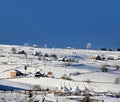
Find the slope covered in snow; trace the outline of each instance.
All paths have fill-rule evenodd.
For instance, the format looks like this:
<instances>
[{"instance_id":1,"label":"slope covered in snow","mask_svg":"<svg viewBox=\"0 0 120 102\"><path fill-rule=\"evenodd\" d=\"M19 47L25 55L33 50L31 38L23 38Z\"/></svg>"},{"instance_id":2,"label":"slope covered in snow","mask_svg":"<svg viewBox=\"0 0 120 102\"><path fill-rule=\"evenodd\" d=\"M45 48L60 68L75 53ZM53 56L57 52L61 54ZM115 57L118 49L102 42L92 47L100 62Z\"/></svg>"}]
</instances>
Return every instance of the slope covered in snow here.
<instances>
[{"instance_id":1,"label":"slope covered in snow","mask_svg":"<svg viewBox=\"0 0 120 102\"><path fill-rule=\"evenodd\" d=\"M76 49L71 49L49 48L38 48L14 45L0 45L0 85L8 86L18 88L30 90L30 89L34 90L34 89L38 90L34 87L40 88L61 91L61 87L67 87L71 92L75 92L77 86L81 91L85 91L85 88L89 89L90 92L98 93L103 92L110 92L115 94L119 94L120 92L120 59L120 52L114 51L102 51L98 50ZM35 76L38 71L39 77ZM6 87L2 87L0 88L4 88Z\"/></svg>"}]
</instances>

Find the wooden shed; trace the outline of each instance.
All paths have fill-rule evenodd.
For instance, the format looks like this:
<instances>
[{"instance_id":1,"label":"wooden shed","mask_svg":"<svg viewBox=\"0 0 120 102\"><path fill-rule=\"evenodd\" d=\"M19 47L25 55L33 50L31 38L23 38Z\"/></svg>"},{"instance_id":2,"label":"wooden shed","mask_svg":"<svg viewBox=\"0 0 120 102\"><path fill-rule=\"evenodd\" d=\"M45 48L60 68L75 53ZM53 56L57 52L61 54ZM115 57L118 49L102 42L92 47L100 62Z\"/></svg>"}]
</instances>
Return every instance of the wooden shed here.
<instances>
[{"instance_id":1,"label":"wooden shed","mask_svg":"<svg viewBox=\"0 0 120 102\"><path fill-rule=\"evenodd\" d=\"M48 72L48 75L53 75L53 73L52 72Z\"/></svg>"},{"instance_id":2,"label":"wooden shed","mask_svg":"<svg viewBox=\"0 0 120 102\"><path fill-rule=\"evenodd\" d=\"M10 71L10 76L13 78L17 76L16 73L16 71L12 71L11 73Z\"/></svg>"}]
</instances>

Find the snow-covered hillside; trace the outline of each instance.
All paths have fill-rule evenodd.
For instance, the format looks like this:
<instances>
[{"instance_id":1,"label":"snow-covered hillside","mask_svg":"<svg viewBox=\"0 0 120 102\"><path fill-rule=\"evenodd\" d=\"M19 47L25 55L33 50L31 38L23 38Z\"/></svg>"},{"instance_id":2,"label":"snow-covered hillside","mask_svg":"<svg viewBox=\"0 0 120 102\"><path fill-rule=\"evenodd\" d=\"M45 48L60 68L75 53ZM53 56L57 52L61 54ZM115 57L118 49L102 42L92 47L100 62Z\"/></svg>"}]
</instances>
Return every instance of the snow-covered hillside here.
<instances>
[{"instance_id":1,"label":"snow-covered hillside","mask_svg":"<svg viewBox=\"0 0 120 102\"><path fill-rule=\"evenodd\" d=\"M81 92L85 92L86 89L93 95L101 93L107 93L120 94L120 52L114 51L106 51L94 50L80 49L76 49L44 48L39 48L14 45L0 45L0 89L12 89L10 88L22 90L20 89L29 90L37 90L37 88L46 89L57 91L65 92L64 88L65 86L68 90L67 91L74 93L76 89L77 86Z\"/></svg>"}]
</instances>

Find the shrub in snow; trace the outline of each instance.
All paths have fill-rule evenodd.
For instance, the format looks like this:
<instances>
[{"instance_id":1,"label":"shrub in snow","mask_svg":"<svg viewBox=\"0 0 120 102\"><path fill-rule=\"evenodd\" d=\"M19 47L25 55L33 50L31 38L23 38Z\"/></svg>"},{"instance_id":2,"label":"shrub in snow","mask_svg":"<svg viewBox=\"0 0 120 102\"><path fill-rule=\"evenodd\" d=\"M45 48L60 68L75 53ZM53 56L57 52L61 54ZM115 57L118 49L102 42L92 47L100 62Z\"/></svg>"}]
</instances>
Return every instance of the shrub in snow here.
<instances>
[{"instance_id":1,"label":"shrub in snow","mask_svg":"<svg viewBox=\"0 0 120 102\"><path fill-rule=\"evenodd\" d=\"M101 48L100 50L104 51L108 50L106 48Z\"/></svg>"},{"instance_id":2,"label":"shrub in snow","mask_svg":"<svg viewBox=\"0 0 120 102\"><path fill-rule=\"evenodd\" d=\"M30 98L33 96L32 91L29 91L28 96ZM30 102L32 102L31 100Z\"/></svg>"},{"instance_id":3,"label":"shrub in snow","mask_svg":"<svg viewBox=\"0 0 120 102\"><path fill-rule=\"evenodd\" d=\"M88 96L84 98L83 98L82 102L90 102L90 100Z\"/></svg>"},{"instance_id":4,"label":"shrub in snow","mask_svg":"<svg viewBox=\"0 0 120 102\"><path fill-rule=\"evenodd\" d=\"M104 65L102 66L104 67L110 67L110 65L106 64Z\"/></svg>"},{"instance_id":5,"label":"shrub in snow","mask_svg":"<svg viewBox=\"0 0 120 102\"><path fill-rule=\"evenodd\" d=\"M112 49L108 49L108 51L112 51Z\"/></svg>"},{"instance_id":6,"label":"shrub in snow","mask_svg":"<svg viewBox=\"0 0 120 102\"><path fill-rule=\"evenodd\" d=\"M19 51L18 54L25 54L27 53L23 50L21 51Z\"/></svg>"},{"instance_id":7,"label":"shrub in snow","mask_svg":"<svg viewBox=\"0 0 120 102\"><path fill-rule=\"evenodd\" d=\"M34 56L42 56L41 52L35 52Z\"/></svg>"},{"instance_id":8,"label":"shrub in snow","mask_svg":"<svg viewBox=\"0 0 120 102\"><path fill-rule=\"evenodd\" d=\"M43 72L43 75L42 73L38 71L38 72L35 73L35 77L39 77L37 78L41 77L44 77L45 76Z\"/></svg>"},{"instance_id":9,"label":"shrub in snow","mask_svg":"<svg viewBox=\"0 0 120 102\"><path fill-rule=\"evenodd\" d=\"M115 84L120 84L120 78L118 76L115 80Z\"/></svg>"},{"instance_id":10,"label":"shrub in snow","mask_svg":"<svg viewBox=\"0 0 120 102\"><path fill-rule=\"evenodd\" d=\"M12 47L11 50L12 54L16 54L16 48Z\"/></svg>"},{"instance_id":11,"label":"shrub in snow","mask_svg":"<svg viewBox=\"0 0 120 102\"><path fill-rule=\"evenodd\" d=\"M86 79L86 81L85 82L89 84L91 82L90 79Z\"/></svg>"},{"instance_id":12,"label":"shrub in snow","mask_svg":"<svg viewBox=\"0 0 120 102\"><path fill-rule=\"evenodd\" d=\"M49 60L45 57L43 56L42 56L38 56L38 60L47 61Z\"/></svg>"},{"instance_id":13,"label":"shrub in snow","mask_svg":"<svg viewBox=\"0 0 120 102\"><path fill-rule=\"evenodd\" d=\"M108 72L108 68L104 67L101 68L102 72Z\"/></svg>"},{"instance_id":14,"label":"shrub in snow","mask_svg":"<svg viewBox=\"0 0 120 102\"><path fill-rule=\"evenodd\" d=\"M38 60L42 60L42 56L38 56Z\"/></svg>"},{"instance_id":15,"label":"shrub in snow","mask_svg":"<svg viewBox=\"0 0 120 102\"><path fill-rule=\"evenodd\" d=\"M117 48L117 51L120 51L120 48Z\"/></svg>"},{"instance_id":16,"label":"shrub in snow","mask_svg":"<svg viewBox=\"0 0 120 102\"><path fill-rule=\"evenodd\" d=\"M98 55L96 58L96 60L102 60L101 56Z\"/></svg>"},{"instance_id":17,"label":"shrub in snow","mask_svg":"<svg viewBox=\"0 0 120 102\"><path fill-rule=\"evenodd\" d=\"M115 70L119 70L119 65L115 65L112 67L114 67L117 69Z\"/></svg>"},{"instance_id":18,"label":"shrub in snow","mask_svg":"<svg viewBox=\"0 0 120 102\"><path fill-rule=\"evenodd\" d=\"M56 54L51 54L50 57L52 57L53 60L57 60L58 58Z\"/></svg>"},{"instance_id":19,"label":"shrub in snow","mask_svg":"<svg viewBox=\"0 0 120 102\"><path fill-rule=\"evenodd\" d=\"M44 53L43 56L45 57L49 57L49 54L48 53Z\"/></svg>"},{"instance_id":20,"label":"shrub in snow","mask_svg":"<svg viewBox=\"0 0 120 102\"><path fill-rule=\"evenodd\" d=\"M77 76L81 74L80 72L72 72L74 73L69 73L69 76Z\"/></svg>"},{"instance_id":21,"label":"shrub in snow","mask_svg":"<svg viewBox=\"0 0 120 102\"><path fill-rule=\"evenodd\" d=\"M106 59L109 60L114 60L114 57L110 56Z\"/></svg>"},{"instance_id":22,"label":"shrub in snow","mask_svg":"<svg viewBox=\"0 0 120 102\"><path fill-rule=\"evenodd\" d=\"M33 90L41 91L41 86L37 85L34 85L32 89Z\"/></svg>"}]
</instances>

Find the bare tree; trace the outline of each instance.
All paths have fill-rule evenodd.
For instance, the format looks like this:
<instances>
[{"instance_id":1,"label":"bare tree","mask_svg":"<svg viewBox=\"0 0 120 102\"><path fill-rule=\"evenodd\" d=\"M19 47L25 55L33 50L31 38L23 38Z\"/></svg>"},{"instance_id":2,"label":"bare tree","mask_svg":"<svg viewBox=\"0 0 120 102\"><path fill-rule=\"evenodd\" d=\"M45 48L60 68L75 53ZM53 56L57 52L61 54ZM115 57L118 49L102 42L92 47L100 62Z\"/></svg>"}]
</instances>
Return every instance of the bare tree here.
<instances>
[{"instance_id":1,"label":"bare tree","mask_svg":"<svg viewBox=\"0 0 120 102\"><path fill-rule=\"evenodd\" d=\"M88 43L87 44L87 49L91 49L92 46L90 42Z\"/></svg>"}]
</instances>

